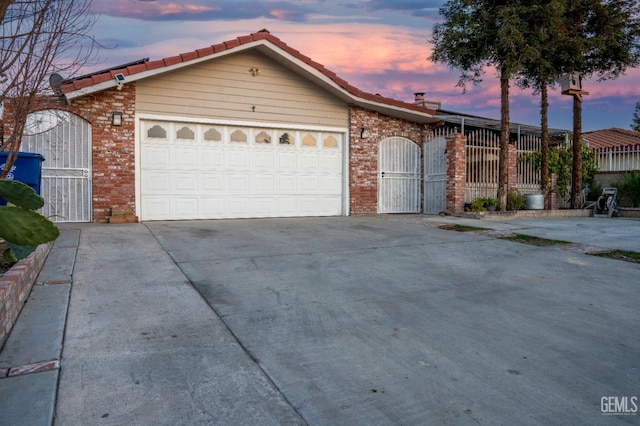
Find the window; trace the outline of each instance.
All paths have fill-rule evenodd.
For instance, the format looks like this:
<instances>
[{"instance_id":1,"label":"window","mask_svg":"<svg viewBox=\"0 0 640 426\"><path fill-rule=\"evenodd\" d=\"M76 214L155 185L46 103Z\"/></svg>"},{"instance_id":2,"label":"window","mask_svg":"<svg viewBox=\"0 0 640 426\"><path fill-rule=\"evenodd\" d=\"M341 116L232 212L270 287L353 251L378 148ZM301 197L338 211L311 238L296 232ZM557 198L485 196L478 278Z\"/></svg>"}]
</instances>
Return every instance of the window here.
<instances>
[{"instance_id":1,"label":"window","mask_svg":"<svg viewBox=\"0 0 640 426\"><path fill-rule=\"evenodd\" d=\"M185 126L178 130L176 135L178 139L191 139L191 140L195 139L195 134L189 127Z\"/></svg>"},{"instance_id":2,"label":"window","mask_svg":"<svg viewBox=\"0 0 640 426\"><path fill-rule=\"evenodd\" d=\"M155 125L149 129L146 135L150 138L166 138L166 130L159 125Z\"/></svg>"},{"instance_id":3,"label":"window","mask_svg":"<svg viewBox=\"0 0 640 426\"><path fill-rule=\"evenodd\" d=\"M323 144L324 147L331 148L336 148L338 147L338 143L336 139L332 136L328 136L328 137L324 139Z\"/></svg>"},{"instance_id":4,"label":"window","mask_svg":"<svg viewBox=\"0 0 640 426\"><path fill-rule=\"evenodd\" d=\"M271 143L271 137L267 132L263 131L261 131L256 135L255 140L256 143L263 143L267 144Z\"/></svg>"},{"instance_id":5,"label":"window","mask_svg":"<svg viewBox=\"0 0 640 426\"><path fill-rule=\"evenodd\" d=\"M231 142L235 142L246 143L247 141L247 135L242 131L238 129L234 131L231 135Z\"/></svg>"},{"instance_id":6,"label":"window","mask_svg":"<svg viewBox=\"0 0 640 426\"><path fill-rule=\"evenodd\" d=\"M305 146L316 146L317 143L315 137L310 134L307 134L302 140L302 145Z\"/></svg>"},{"instance_id":7,"label":"window","mask_svg":"<svg viewBox=\"0 0 640 426\"><path fill-rule=\"evenodd\" d=\"M295 139L288 133L283 133L280 137L279 139L279 143L285 145L294 145L295 143Z\"/></svg>"},{"instance_id":8,"label":"window","mask_svg":"<svg viewBox=\"0 0 640 426\"><path fill-rule=\"evenodd\" d=\"M222 136L220 132L216 129L215 128L211 128L205 132L204 135L204 139L208 141L216 141L218 142L222 140Z\"/></svg>"}]
</instances>

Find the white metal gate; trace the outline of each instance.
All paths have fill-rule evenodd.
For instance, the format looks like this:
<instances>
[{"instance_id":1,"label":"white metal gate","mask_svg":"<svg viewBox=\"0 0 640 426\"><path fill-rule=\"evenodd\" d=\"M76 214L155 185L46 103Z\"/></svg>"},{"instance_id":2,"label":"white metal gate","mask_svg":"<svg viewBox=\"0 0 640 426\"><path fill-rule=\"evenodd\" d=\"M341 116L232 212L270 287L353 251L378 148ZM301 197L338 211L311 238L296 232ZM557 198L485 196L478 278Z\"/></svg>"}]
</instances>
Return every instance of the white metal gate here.
<instances>
[{"instance_id":1,"label":"white metal gate","mask_svg":"<svg viewBox=\"0 0 640 426\"><path fill-rule=\"evenodd\" d=\"M416 213L420 211L420 150L417 144L408 139L400 137L394 137L381 141L379 149L378 208L380 213Z\"/></svg>"},{"instance_id":2,"label":"white metal gate","mask_svg":"<svg viewBox=\"0 0 640 426\"><path fill-rule=\"evenodd\" d=\"M438 214L446 210L446 186L447 168L445 148L446 148L446 140L444 136L437 136L425 143L424 150L424 214Z\"/></svg>"},{"instance_id":3,"label":"white metal gate","mask_svg":"<svg viewBox=\"0 0 640 426\"><path fill-rule=\"evenodd\" d=\"M91 124L80 116L61 110L44 110L30 114L21 147L21 151L40 153L45 159L42 166L41 194L45 200L45 204L40 213L56 222L91 222Z\"/></svg>"}]
</instances>

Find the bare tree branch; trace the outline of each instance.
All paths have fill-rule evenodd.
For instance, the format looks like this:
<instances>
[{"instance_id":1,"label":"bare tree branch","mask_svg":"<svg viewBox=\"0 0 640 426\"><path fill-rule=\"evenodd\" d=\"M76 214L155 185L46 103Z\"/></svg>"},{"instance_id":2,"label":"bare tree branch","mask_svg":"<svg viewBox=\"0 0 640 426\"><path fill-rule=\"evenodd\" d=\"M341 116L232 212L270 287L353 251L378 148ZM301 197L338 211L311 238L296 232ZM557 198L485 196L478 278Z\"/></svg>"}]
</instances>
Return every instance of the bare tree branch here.
<instances>
[{"instance_id":1,"label":"bare tree branch","mask_svg":"<svg viewBox=\"0 0 640 426\"><path fill-rule=\"evenodd\" d=\"M75 76L95 59L94 51L97 43L90 33L97 18L91 11L91 0L1 0L0 5L0 77L0 102L6 103L3 118L5 132L0 149L15 152L19 150L27 116L33 109L38 97L52 93L49 84L49 76L54 73L58 73L68 78ZM14 156L10 155L1 178L5 177Z\"/></svg>"}]
</instances>

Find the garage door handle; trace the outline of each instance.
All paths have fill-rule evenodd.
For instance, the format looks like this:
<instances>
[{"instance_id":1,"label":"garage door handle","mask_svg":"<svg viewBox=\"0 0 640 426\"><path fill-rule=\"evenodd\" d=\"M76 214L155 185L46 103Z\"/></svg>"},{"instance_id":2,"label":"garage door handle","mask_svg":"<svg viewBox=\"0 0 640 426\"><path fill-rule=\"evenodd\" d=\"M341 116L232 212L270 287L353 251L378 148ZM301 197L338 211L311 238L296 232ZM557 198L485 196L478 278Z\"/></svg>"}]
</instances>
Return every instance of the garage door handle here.
<instances>
[{"instance_id":1,"label":"garage door handle","mask_svg":"<svg viewBox=\"0 0 640 426\"><path fill-rule=\"evenodd\" d=\"M381 177L384 177L385 176L385 172L381 172Z\"/></svg>"}]
</instances>

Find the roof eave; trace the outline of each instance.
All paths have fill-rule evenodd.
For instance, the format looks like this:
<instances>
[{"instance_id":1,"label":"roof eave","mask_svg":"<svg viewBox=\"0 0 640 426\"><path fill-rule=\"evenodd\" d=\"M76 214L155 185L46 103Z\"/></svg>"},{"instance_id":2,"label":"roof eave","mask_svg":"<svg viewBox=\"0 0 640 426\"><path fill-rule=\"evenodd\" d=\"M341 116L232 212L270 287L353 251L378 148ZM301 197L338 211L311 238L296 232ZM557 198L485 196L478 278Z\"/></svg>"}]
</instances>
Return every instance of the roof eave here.
<instances>
[{"instance_id":1,"label":"roof eave","mask_svg":"<svg viewBox=\"0 0 640 426\"><path fill-rule=\"evenodd\" d=\"M347 104L353 104L360 107L371 110L396 118L401 118L406 120L423 124L440 121L435 116L435 110L432 115L428 112L415 110L382 102L376 102L354 94L337 83L326 74L286 51L281 49L276 50L274 46L268 43L262 43L268 50L261 49L260 51L273 59L278 59L271 55L276 55L280 58L285 59L287 63L279 62L294 72L305 75L310 78L319 86Z\"/></svg>"},{"instance_id":2,"label":"roof eave","mask_svg":"<svg viewBox=\"0 0 640 426\"><path fill-rule=\"evenodd\" d=\"M119 86L115 79L115 74L121 73L125 75L125 80L123 85L133 82L176 70L202 62L221 57L256 47L257 45L264 44L264 40L259 40L237 46L232 49L228 49L187 61L181 62L171 65L164 66L131 74L125 69L110 71L114 76L114 80L100 83L65 93L65 98L69 101L101 91L117 87Z\"/></svg>"},{"instance_id":3,"label":"roof eave","mask_svg":"<svg viewBox=\"0 0 640 426\"><path fill-rule=\"evenodd\" d=\"M187 61L130 74L127 69L114 70L110 73L114 76L119 73L126 75L124 85L202 62L247 50L256 48L262 53L279 62L294 72L304 75L345 103L352 104L393 117L423 124L435 122L439 120L435 115L435 110L431 113L382 102L376 102L353 93L346 89L320 70L267 39L259 39L217 52ZM64 93L67 102L101 91L118 87L118 82L114 79Z\"/></svg>"}]
</instances>

